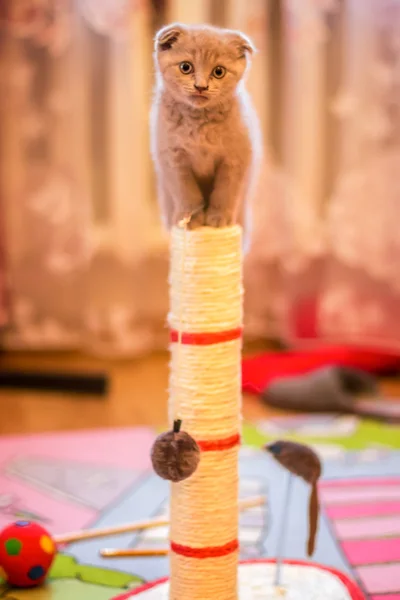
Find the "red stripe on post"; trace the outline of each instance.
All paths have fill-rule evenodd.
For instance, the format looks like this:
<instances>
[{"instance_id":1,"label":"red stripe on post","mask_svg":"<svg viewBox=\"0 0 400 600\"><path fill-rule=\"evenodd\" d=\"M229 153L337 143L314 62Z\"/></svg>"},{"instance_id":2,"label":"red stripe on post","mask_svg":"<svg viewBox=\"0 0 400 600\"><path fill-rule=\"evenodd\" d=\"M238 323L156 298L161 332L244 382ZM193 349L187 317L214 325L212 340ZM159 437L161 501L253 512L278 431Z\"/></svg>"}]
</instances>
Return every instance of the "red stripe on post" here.
<instances>
[{"instance_id":1,"label":"red stripe on post","mask_svg":"<svg viewBox=\"0 0 400 600\"><path fill-rule=\"evenodd\" d=\"M239 541L236 539L222 546L214 546L199 548L195 548L178 544L172 541L170 545L172 551L176 554L187 557L200 559L215 558L226 556L238 550L239 548Z\"/></svg>"},{"instance_id":2,"label":"red stripe on post","mask_svg":"<svg viewBox=\"0 0 400 600\"><path fill-rule=\"evenodd\" d=\"M206 346L235 340L241 338L242 334L242 327L236 329L214 332L202 332L196 333L182 332L180 339L179 336L179 331L172 329L170 332L170 342L175 343L180 342L185 345L191 345Z\"/></svg>"},{"instance_id":3,"label":"red stripe on post","mask_svg":"<svg viewBox=\"0 0 400 600\"><path fill-rule=\"evenodd\" d=\"M235 434L227 438L216 440L210 440L196 441L201 451L205 452L214 451L222 451L230 449L240 444L241 438L239 434Z\"/></svg>"}]
</instances>

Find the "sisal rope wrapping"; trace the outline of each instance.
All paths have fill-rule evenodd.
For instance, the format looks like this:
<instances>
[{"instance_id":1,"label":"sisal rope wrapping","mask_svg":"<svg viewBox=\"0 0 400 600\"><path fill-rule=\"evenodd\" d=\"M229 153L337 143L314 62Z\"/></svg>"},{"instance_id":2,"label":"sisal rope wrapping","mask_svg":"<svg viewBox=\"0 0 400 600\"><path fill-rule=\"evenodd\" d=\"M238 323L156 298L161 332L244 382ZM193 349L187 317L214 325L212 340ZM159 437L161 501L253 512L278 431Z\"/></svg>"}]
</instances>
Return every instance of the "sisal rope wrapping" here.
<instances>
[{"instance_id":1,"label":"sisal rope wrapping","mask_svg":"<svg viewBox=\"0 0 400 600\"><path fill-rule=\"evenodd\" d=\"M242 328L242 243L240 226L221 229L204 228L192 231L175 228L172 233L170 279L170 307L169 324L172 330L179 332L179 340L171 344L170 407L170 420L182 419L184 430L194 437L202 449L200 465L192 477L178 484L172 484L171 497L171 548L170 559L171 575L170 600L237 600L238 538L238 437L241 425L241 335L229 341L199 345L184 342L181 333L210 333L237 330Z\"/></svg>"}]
</instances>

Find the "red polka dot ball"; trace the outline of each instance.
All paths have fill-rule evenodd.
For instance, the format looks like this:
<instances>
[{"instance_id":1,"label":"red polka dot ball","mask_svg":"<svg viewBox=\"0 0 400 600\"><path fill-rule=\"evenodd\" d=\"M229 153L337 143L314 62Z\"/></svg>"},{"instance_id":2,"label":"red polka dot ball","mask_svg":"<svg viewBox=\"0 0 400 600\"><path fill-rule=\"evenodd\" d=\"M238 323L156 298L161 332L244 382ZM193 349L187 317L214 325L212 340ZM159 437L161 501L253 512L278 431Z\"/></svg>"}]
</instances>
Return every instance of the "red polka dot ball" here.
<instances>
[{"instance_id":1,"label":"red polka dot ball","mask_svg":"<svg viewBox=\"0 0 400 600\"><path fill-rule=\"evenodd\" d=\"M17 521L3 529L0 533L0 575L6 580L9 585L22 588L37 586L43 583L56 555L56 546L50 534L39 524L28 521Z\"/></svg>"}]
</instances>

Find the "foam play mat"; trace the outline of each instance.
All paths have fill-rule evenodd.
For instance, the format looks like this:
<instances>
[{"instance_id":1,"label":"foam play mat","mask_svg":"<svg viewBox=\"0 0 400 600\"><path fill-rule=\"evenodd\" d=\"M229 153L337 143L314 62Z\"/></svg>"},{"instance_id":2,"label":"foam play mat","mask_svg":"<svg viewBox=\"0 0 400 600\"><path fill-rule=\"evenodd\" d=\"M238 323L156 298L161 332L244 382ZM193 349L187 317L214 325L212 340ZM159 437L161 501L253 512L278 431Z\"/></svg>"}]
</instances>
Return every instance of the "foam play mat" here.
<instances>
[{"instance_id":1,"label":"foam play mat","mask_svg":"<svg viewBox=\"0 0 400 600\"><path fill-rule=\"evenodd\" d=\"M357 598L355 588L368 600L400 600L400 428L361 420L354 417L306 417L279 418L244 426L244 442L240 458L240 498L265 495L266 503L241 511L240 536L241 559L246 563L240 568L239 587L249 581L264 593L239 596L250 599L262 597L271 581L273 565L256 561L275 557L287 474L261 448L267 441L283 438L311 443L323 460L324 468L320 486L322 512L314 561L323 566L317 573L339 592L334 598ZM0 441L0 528L15 520L35 520L55 536L80 529L102 528L160 516L168 515L169 484L154 475L148 455L156 433L149 429L137 428L78 432L24 437L3 437ZM11 600L109 600L116 597L141 597L145 600L168 597L168 560L166 556L131 558L103 558L99 552L106 547L141 549L167 548L168 524L144 531L78 542L60 548L46 586L21 590L9 588L4 580L0 588L0 598ZM308 488L299 478L294 483L284 556L295 564L306 559ZM282 574L287 583L299 576L300 564L285 565ZM336 569L344 575L346 583L334 576Z\"/></svg>"}]
</instances>

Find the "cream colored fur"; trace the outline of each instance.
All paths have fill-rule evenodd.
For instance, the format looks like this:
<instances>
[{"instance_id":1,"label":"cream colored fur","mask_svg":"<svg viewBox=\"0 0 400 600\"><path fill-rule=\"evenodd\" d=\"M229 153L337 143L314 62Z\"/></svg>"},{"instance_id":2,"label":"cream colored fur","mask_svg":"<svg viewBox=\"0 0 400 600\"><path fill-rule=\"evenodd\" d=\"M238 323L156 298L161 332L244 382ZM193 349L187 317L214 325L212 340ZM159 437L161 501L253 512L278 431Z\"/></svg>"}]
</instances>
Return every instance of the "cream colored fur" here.
<instances>
[{"instance_id":1,"label":"cream colored fur","mask_svg":"<svg viewBox=\"0 0 400 600\"><path fill-rule=\"evenodd\" d=\"M206 226L221 227L237 223L246 225L250 197L257 173L261 150L261 136L259 124L243 82L254 50L251 40L239 32L207 26L189 26L174 24L165 27L158 32L155 41L156 86L151 118L152 152L158 183L158 195L164 222L168 228L193 213L190 227ZM224 76L220 79L221 68L214 72L215 67L223 67ZM190 69L185 63L190 63L193 69L190 73L181 72Z\"/></svg>"}]
</instances>

